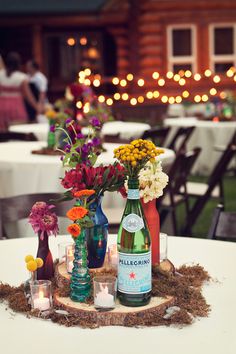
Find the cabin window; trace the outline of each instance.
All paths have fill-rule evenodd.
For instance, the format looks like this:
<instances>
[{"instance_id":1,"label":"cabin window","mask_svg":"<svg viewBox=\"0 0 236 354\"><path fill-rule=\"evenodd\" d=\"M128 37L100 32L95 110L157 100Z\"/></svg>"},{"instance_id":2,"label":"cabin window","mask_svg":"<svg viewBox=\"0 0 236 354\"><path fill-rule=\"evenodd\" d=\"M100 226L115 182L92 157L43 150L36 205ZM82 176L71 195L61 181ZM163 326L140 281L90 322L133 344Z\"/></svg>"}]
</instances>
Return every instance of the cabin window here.
<instances>
[{"instance_id":1,"label":"cabin window","mask_svg":"<svg viewBox=\"0 0 236 354\"><path fill-rule=\"evenodd\" d=\"M189 70L194 72L197 70L196 65L196 30L194 25L172 25L167 27L167 38L168 44L167 42L168 54L168 70L177 73L181 70Z\"/></svg>"},{"instance_id":2,"label":"cabin window","mask_svg":"<svg viewBox=\"0 0 236 354\"><path fill-rule=\"evenodd\" d=\"M219 73L224 72L231 68L232 66L236 66L236 24L230 25L232 24L214 24L210 26L210 66L213 71Z\"/></svg>"}]
</instances>

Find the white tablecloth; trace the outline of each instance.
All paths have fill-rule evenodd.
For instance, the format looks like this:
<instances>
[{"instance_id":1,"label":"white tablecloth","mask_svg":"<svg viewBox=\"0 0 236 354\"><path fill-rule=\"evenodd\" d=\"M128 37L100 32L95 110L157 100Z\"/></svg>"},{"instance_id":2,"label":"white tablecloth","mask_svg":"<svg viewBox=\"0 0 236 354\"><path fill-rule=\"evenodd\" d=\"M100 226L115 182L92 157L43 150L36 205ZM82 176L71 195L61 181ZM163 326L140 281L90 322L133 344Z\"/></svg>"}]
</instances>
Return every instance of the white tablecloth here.
<instances>
[{"instance_id":1,"label":"white tablecloth","mask_svg":"<svg viewBox=\"0 0 236 354\"><path fill-rule=\"evenodd\" d=\"M219 145L222 146L227 146L234 133L236 129L236 122L218 122L198 120L192 117L187 118L173 118L164 120L164 124L167 126L173 127L168 141L170 141L171 137L179 127L185 127L194 126L196 127L187 145L188 150L198 146L202 148L202 150L195 165L194 164L193 173L203 175L209 175L212 171L218 160L221 156L221 152L216 151L214 147Z\"/></svg>"},{"instance_id":2,"label":"white tablecloth","mask_svg":"<svg viewBox=\"0 0 236 354\"><path fill-rule=\"evenodd\" d=\"M118 121L108 122L104 124L101 131L102 135L115 135L119 133L121 138L126 139L137 138L141 137L142 133L150 128L150 125L145 123L128 122ZM48 129L48 123L36 123L34 124L29 124L13 125L8 129L12 132L34 133L38 140L43 141L47 141ZM82 128L82 132L86 133L87 132L86 128Z\"/></svg>"},{"instance_id":3,"label":"white tablecloth","mask_svg":"<svg viewBox=\"0 0 236 354\"><path fill-rule=\"evenodd\" d=\"M236 244L217 241L174 237L169 237L168 258L177 266L186 263L198 263L205 267L213 279L210 284L204 286L203 293L207 301L211 306L211 311L208 318L202 318L195 321L193 325L181 328L169 327L128 328L124 327L102 327L94 330L75 327L67 328L51 322L33 318L28 319L23 315L14 313L10 310L6 310L6 304L0 304L1 352L8 354L22 353L27 354L32 353L36 354L49 353L63 354L67 353L102 354L141 354L145 353L154 354L160 353L165 354L234 354L236 345L235 327L236 309L236 278L235 274L236 264ZM24 255L29 254L36 255L37 243L37 238L6 241L0 241L0 280L14 285L18 285L29 277L24 264ZM57 258L57 243L68 238L62 237L50 237L50 247L53 253ZM110 242L114 243L115 239L113 235Z\"/></svg>"},{"instance_id":4,"label":"white tablecloth","mask_svg":"<svg viewBox=\"0 0 236 354\"><path fill-rule=\"evenodd\" d=\"M59 178L64 176L64 170L59 156L54 156L36 155L31 153L32 150L37 150L46 144L43 142L8 142L0 144L0 197L4 197L23 194L35 193L58 192L63 191ZM114 162L113 151L120 144L106 143L105 142L104 147L107 151L103 153L98 157L97 164L108 164ZM160 155L160 160L162 161L164 166L171 163L174 158L174 151L166 149L164 154Z\"/></svg>"}]
</instances>

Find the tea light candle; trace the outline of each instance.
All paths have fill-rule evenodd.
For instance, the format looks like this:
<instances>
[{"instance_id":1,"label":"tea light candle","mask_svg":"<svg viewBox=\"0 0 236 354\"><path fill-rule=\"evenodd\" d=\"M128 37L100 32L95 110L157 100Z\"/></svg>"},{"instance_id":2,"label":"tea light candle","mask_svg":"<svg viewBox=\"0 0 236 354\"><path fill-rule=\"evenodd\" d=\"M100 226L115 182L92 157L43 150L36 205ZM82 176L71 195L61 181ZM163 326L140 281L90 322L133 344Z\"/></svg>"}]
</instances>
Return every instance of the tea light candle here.
<instances>
[{"instance_id":1,"label":"tea light candle","mask_svg":"<svg viewBox=\"0 0 236 354\"><path fill-rule=\"evenodd\" d=\"M45 297L44 296L43 291L39 291L39 295L38 298L34 298L33 301L33 305L34 309L38 309L42 311L44 311L50 309L50 302L49 298Z\"/></svg>"},{"instance_id":2,"label":"tea light candle","mask_svg":"<svg viewBox=\"0 0 236 354\"><path fill-rule=\"evenodd\" d=\"M66 263L67 271L68 273L72 273L74 257L74 249L73 245L70 245L66 247Z\"/></svg>"},{"instance_id":3,"label":"tea light candle","mask_svg":"<svg viewBox=\"0 0 236 354\"><path fill-rule=\"evenodd\" d=\"M102 288L101 292L97 293L94 302L95 306L104 307L104 308L107 307L107 308L114 307L114 296L108 293L108 288L107 286L104 288Z\"/></svg>"},{"instance_id":4,"label":"tea light candle","mask_svg":"<svg viewBox=\"0 0 236 354\"><path fill-rule=\"evenodd\" d=\"M108 248L108 259L111 266L116 267L117 267L118 263L118 256L117 249L117 245L110 245Z\"/></svg>"},{"instance_id":5,"label":"tea light candle","mask_svg":"<svg viewBox=\"0 0 236 354\"><path fill-rule=\"evenodd\" d=\"M74 264L73 266L73 261L69 261L68 264L67 269L68 273L72 273L73 268Z\"/></svg>"}]
</instances>

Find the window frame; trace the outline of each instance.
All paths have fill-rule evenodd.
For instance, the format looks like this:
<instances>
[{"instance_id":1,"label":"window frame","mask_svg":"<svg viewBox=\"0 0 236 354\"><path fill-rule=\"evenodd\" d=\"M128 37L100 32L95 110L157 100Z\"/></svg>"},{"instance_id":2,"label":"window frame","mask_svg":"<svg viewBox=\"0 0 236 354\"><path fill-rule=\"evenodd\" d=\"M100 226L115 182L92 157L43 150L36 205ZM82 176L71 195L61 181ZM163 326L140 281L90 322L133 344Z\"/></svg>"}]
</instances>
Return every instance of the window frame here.
<instances>
[{"instance_id":1,"label":"window frame","mask_svg":"<svg viewBox=\"0 0 236 354\"><path fill-rule=\"evenodd\" d=\"M193 72L197 72L197 34L196 25L192 24L172 24L167 26L167 50L168 66L168 70L174 72L174 65L183 64L190 64L192 67L191 71ZM173 45L172 47L173 39L173 30L174 30L178 29L190 29L191 31L191 49L192 55L190 56L174 56L173 53Z\"/></svg>"},{"instance_id":2,"label":"window frame","mask_svg":"<svg viewBox=\"0 0 236 354\"><path fill-rule=\"evenodd\" d=\"M209 25L209 66L212 71L215 72L215 64L220 63L234 62L233 63L233 65L236 66L236 23L228 22L230 23L223 23L219 22L221 23L214 23ZM219 54L215 54L214 51L214 30L217 28L227 28L232 26L233 30L233 54L224 54L226 55Z\"/></svg>"}]
</instances>

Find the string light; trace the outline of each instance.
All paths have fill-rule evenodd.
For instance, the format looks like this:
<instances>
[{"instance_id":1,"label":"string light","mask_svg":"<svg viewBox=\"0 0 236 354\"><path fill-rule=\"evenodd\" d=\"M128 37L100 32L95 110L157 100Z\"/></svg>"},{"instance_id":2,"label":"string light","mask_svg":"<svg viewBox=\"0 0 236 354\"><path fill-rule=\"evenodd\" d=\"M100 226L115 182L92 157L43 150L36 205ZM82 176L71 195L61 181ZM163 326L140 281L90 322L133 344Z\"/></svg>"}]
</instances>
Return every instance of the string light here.
<instances>
[{"instance_id":1,"label":"string light","mask_svg":"<svg viewBox=\"0 0 236 354\"><path fill-rule=\"evenodd\" d=\"M164 96L162 96L161 100L163 103L167 103L168 102L168 98L165 94Z\"/></svg>"},{"instance_id":2,"label":"string light","mask_svg":"<svg viewBox=\"0 0 236 354\"><path fill-rule=\"evenodd\" d=\"M165 80L163 79L159 79L158 82L159 87L160 86L164 86L165 84Z\"/></svg>"},{"instance_id":3,"label":"string light","mask_svg":"<svg viewBox=\"0 0 236 354\"><path fill-rule=\"evenodd\" d=\"M146 93L146 97L149 99L152 99L153 97L153 92L149 91Z\"/></svg>"},{"instance_id":4,"label":"string light","mask_svg":"<svg viewBox=\"0 0 236 354\"><path fill-rule=\"evenodd\" d=\"M227 77L233 77L234 75L234 71L230 68L226 73Z\"/></svg>"},{"instance_id":5,"label":"string light","mask_svg":"<svg viewBox=\"0 0 236 354\"><path fill-rule=\"evenodd\" d=\"M200 95L196 95L195 97L194 95L194 100L197 104L198 103L201 101L201 96Z\"/></svg>"},{"instance_id":6,"label":"string light","mask_svg":"<svg viewBox=\"0 0 236 354\"><path fill-rule=\"evenodd\" d=\"M183 78L182 77L179 81L179 85L182 86L184 86L186 84L186 80Z\"/></svg>"},{"instance_id":7,"label":"string light","mask_svg":"<svg viewBox=\"0 0 236 354\"><path fill-rule=\"evenodd\" d=\"M76 42L75 38L71 37L67 39L67 44L70 46L75 46Z\"/></svg>"},{"instance_id":8,"label":"string light","mask_svg":"<svg viewBox=\"0 0 236 354\"><path fill-rule=\"evenodd\" d=\"M143 79L139 79L137 82L138 86L142 87L142 85L143 87L145 83Z\"/></svg>"},{"instance_id":9,"label":"string light","mask_svg":"<svg viewBox=\"0 0 236 354\"><path fill-rule=\"evenodd\" d=\"M98 96L98 100L100 103L104 103L105 101L105 97L103 95L99 95L101 96Z\"/></svg>"},{"instance_id":10,"label":"string light","mask_svg":"<svg viewBox=\"0 0 236 354\"><path fill-rule=\"evenodd\" d=\"M91 103L87 102L84 104L83 111L85 114L89 112L90 110L90 104Z\"/></svg>"},{"instance_id":11,"label":"string light","mask_svg":"<svg viewBox=\"0 0 236 354\"><path fill-rule=\"evenodd\" d=\"M89 78L87 78L84 80L84 84L87 86L90 86L91 84L91 82Z\"/></svg>"},{"instance_id":12,"label":"string light","mask_svg":"<svg viewBox=\"0 0 236 354\"><path fill-rule=\"evenodd\" d=\"M113 102L112 98L108 98L106 101L106 103L109 107L110 106L114 103Z\"/></svg>"},{"instance_id":13,"label":"string light","mask_svg":"<svg viewBox=\"0 0 236 354\"><path fill-rule=\"evenodd\" d=\"M166 75L167 78L169 79L173 78L174 74L173 72L169 71L168 71Z\"/></svg>"},{"instance_id":14,"label":"string light","mask_svg":"<svg viewBox=\"0 0 236 354\"><path fill-rule=\"evenodd\" d=\"M192 72L190 70L186 70L184 75L185 75L186 78L190 78L192 76Z\"/></svg>"},{"instance_id":15,"label":"string light","mask_svg":"<svg viewBox=\"0 0 236 354\"><path fill-rule=\"evenodd\" d=\"M128 100L129 96L127 93L123 93L122 95L122 99L125 101Z\"/></svg>"},{"instance_id":16,"label":"string light","mask_svg":"<svg viewBox=\"0 0 236 354\"><path fill-rule=\"evenodd\" d=\"M93 85L96 87L99 87L101 83L100 84L100 80L96 79L93 81Z\"/></svg>"},{"instance_id":17,"label":"string light","mask_svg":"<svg viewBox=\"0 0 236 354\"><path fill-rule=\"evenodd\" d=\"M159 74L158 72L153 72L152 76L154 80L155 79L158 79L160 75Z\"/></svg>"},{"instance_id":18,"label":"string light","mask_svg":"<svg viewBox=\"0 0 236 354\"><path fill-rule=\"evenodd\" d=\"M84 70L85 75L87 76L91 75L91 69L87 68Z\"/></svg>"},{"instance_id":19,"label":"string light","mask_svg":"<svg viewBox=\"0 0 236 354\"><path fill-rule=\"evenodd\" d=\"M198 73L197 72L194 76L194 80L196 81L200 81L201 79L201 75Z\"/></svg>"},{"instance_id":20,"label":"string light","mask_svg":"<svg viewBox=\"0 0 236 354\"><path fill-rule=\"evenodd\" d=\"M168 101L170 104L174 104L175 103L175 99L172 95L171 97L169 97Z\"/></svg>"},{"instance_id":21,"label":"string light","mask_svg":"<svg viewBox=\"0 0 236 354\"><path fill-rule=\"evenodd\" d=\"M221 80L221 79L219 75L215 75L213 78L213 80L215 83L219 83Z\"/></svg>"},{"instance_id":22,"label":"string light","mask_svg":"<svg viewBox=\"0 0 236 354\"><path fill-rule=\"evenodd\" d=\"M85 45L87 44L87 38L85 37L81 37L80 40L80 44L84 46Z\"/></svg>"},{"instance_id":23,"label":"string light","mask_svg":"<svg viewBox=\"0 0 236 354\"><path fill-rule=\"evenodd\" d=\"M120 82L120 86L125 87L127 85L127 81L124 79L123 78Z\"/></svg>"},{"instance_id":24,"label":"string light","mask_svg":"<svg viewBox=\"0 0 236 354\"><path fill-rule=\"evenodd\" d=\"M83 105L81 101L77 101L76 103L76 107L79 109L81 109Z\"/></svg>"},{"instance_id":25,"label":"string light","mask_svg":"<svg viewBox=\"0 0 236 354\"><path fill-rule=\"evenodd\" d=\"M186 89L185 91L183 91L182 95L184 98L188 98L190 94L189 93Z\"/></svg>"},{"instance_id":26,"label":"string light","mask_svg":"<svg viewBox=\"0 0 236 354\"><path fill-rule=\"evenodd\" d=\"M223 99L225 99L227 95L226 94L223 90L220 94L220 98Z\"/></svg>"},{"instance_id":27,"label":"string light","mask_svg":"<svg viewBox=\"0 0 236 354\"><path fill-rule=\"evenodd\" d=\"M143 103L144 101L144 97L143 96L139 96L137 100L138 100L138 103Z\"/></svg>"},{"instance_id":28,"label":"string light","mask_svg":"<svg viewBox=\"0 0 236 354\"><path fill-rule=\"evenodd\" d=\"M180 79L181 78L179 74L175 74L173 78L174 80L174 81L178 82Z\"/></svg>"},{"instance_id":29,"label":"string light","mask_svg":"<svg viewBox=\"0 0 236 354\"><path fill-rule=\"evenodd\" d=\"M211 88L209 92L209 93L213 96L217 94L217 90L215 88Z\"/></svg>"},{"instance_id":30,"label":"string light","mask_svg":"<svg viewBox=\"0 0 236 354\"><path fill-rule=\"evenodd\" d=\"M158 98L160 95L159 90L158 92L157 90L153 92L153 96L154 98Z\"/></svg>"},{"instance_id":31,"label":"string light","mask_svg":"<svg viewBox=\"0 0 236 354\"><path fill-rule=\"evenodd\" d=\"M182 101L182 97L180 96L176 96L175 100L177 104L178 103L181 103Z\"/></svg>"},{"instance_id":32,"label":"string light","mask_svg":"<svg viewBox=\"0 0 236 354\"><path fill-rule=\"evenodd\" d=\"M201 98L203 102L207 102L209 98L208 95L205 94L201 96L203 97Z\"/></svg>"},{"instance_id":33,"label":"string light","mask_svg":"<svg viewBox=\"0 0 236 354\"><path fill-rule=\"evenodd\" d=\"M115 93L114 96L113 96L115 100L120 100L121 97L120 93Z\"/></svg>"},{"instance_id":34,"label":"string light","mask_svg":"<svg viewBox=\"0 0 236 354\"><path fill-rule=\"evenodd\" d=\"M204 74L206 77L210 77L212 74L211 70L210 69L206 69L204 73Z\"/></svg>"},{"instance_id":35,"label":"string light","mask_svg":"<svg viewBox=\"0 0 236 354\"><path fill-rule=\"evenodd\" d=\"M128 81L132 81L134 77L133 74L129 73L126 77Z\"/></svg>"},{"instance_id":36,"label":"string light","mask_svg":"<svg viewBox=\"0 0 236 354\"><path fill-rule=\"evenodd\" d=\"M136 105L137 103L137 99L135 98L131 98L130 103L132 105Z\"/></svg>"},{"instance_id":37,"label":"string light","mask_svg":"<svg viewBox=\"0 0 236 354\"><path fill-rule=\"evenodd\" d=\"M112 80L112 82L114 85L118 85L119 83L119 79L116 77L115 76Z\"/></svg>"}]
</instances>

